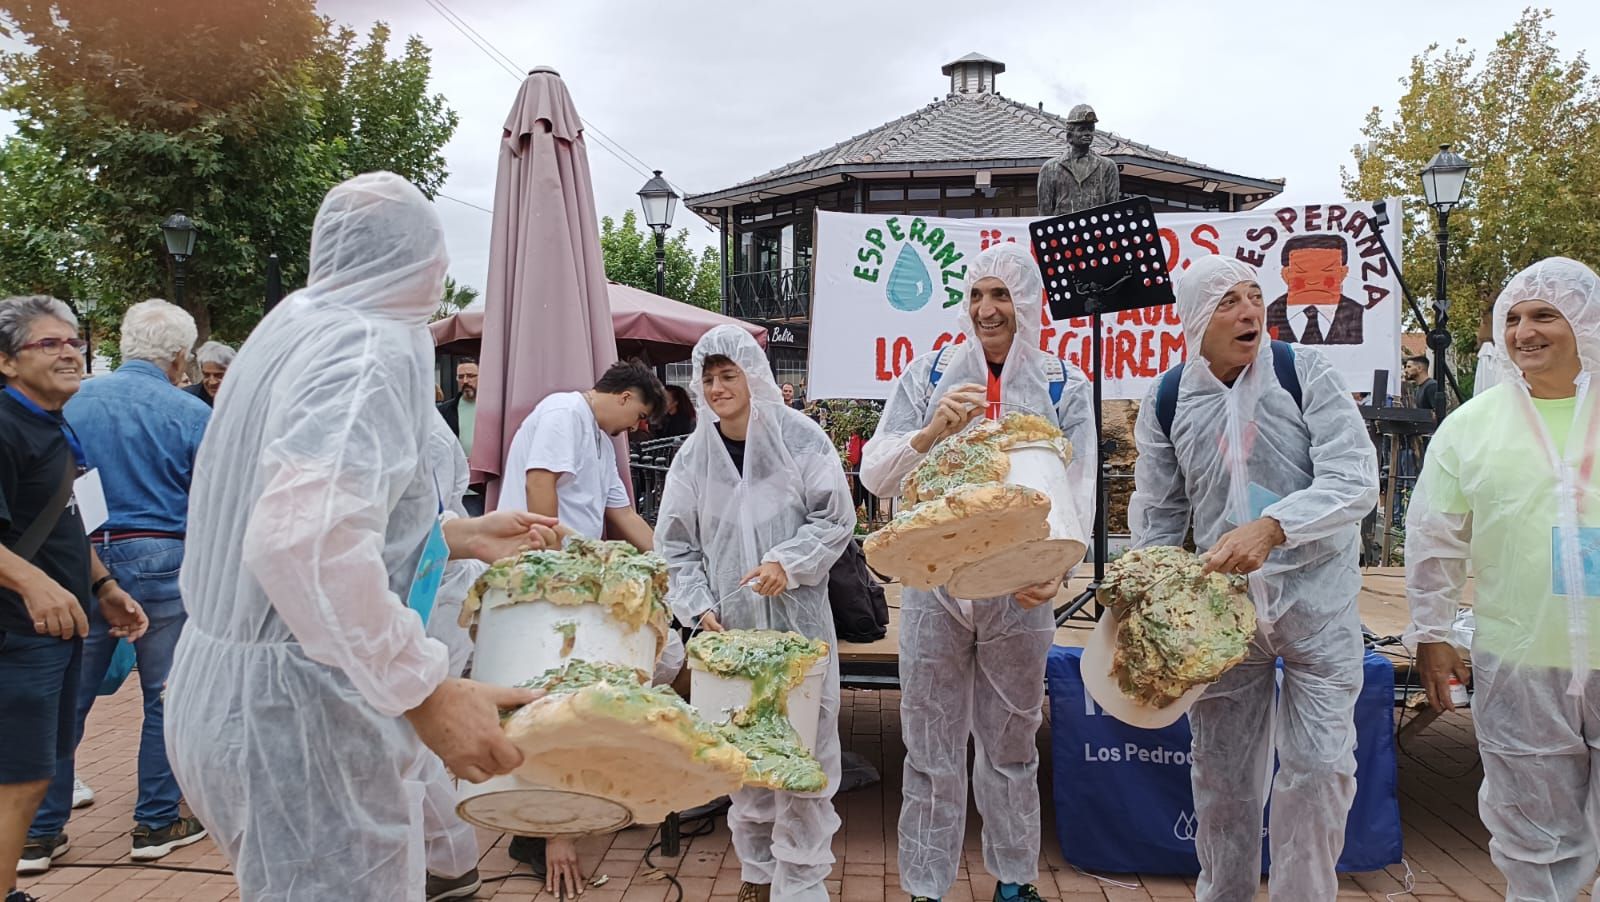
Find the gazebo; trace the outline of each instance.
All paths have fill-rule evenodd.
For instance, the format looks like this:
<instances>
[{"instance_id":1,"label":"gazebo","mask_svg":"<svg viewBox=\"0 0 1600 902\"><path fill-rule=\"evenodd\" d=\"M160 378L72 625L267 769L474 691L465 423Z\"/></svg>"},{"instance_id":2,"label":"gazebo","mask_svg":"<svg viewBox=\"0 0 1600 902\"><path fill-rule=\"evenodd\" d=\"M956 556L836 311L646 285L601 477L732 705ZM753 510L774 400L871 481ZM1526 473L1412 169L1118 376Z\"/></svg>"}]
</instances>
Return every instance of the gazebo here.
<instances>
[{"instance_id":1,"label":"gazebo","mask_svg":"<svg viewBox=\"0 0 1600 902\"><path fill-rule=\"evenodd\" d=\"M767 326L773 337L769 352L777 378L801 383L805 373L810 309L813 211L888 213L966 218L1035 215L1036 176L1043 163L1067 151L1065 114L1008 98L997 91L997 77L1007 69L1003 62L973 53L942 66L949 92L922 108L734 186L685 198L685 205L722 230L722 246L733 250L724 260L723 313ZM1119 165L1125 194L1149 196L1158 211L1238 211L1255 207L1284 190L1284 181L1235 174L1110 132L1096 132L1093 148Z\"/></svg>"}]
</instances>

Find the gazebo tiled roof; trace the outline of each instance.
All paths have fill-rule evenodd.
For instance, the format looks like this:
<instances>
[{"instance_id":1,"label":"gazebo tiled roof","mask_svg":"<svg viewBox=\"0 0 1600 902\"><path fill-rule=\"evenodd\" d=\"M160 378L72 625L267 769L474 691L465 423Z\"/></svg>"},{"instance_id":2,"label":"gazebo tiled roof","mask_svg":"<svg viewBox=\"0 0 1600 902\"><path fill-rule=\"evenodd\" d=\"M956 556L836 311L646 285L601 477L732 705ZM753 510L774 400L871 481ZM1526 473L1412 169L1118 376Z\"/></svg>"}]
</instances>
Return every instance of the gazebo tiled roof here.
<instances>
[{"instance_id":1,"label":"gazebo tiled roof","mask_svg":"<svg viewBox=\"0 0 1600 902\"><path fill-rule=\"evenodd\" d=\"M1005 65L973 53L943 67L952 77L952 93L911 113L728 188L687 198L688 206L702 210L745 202L756 194L781 194L825 183L816 180L849 174L868 178L873 171L903 172L916 170L1033 169L1068 150L1066 117L1015 101L993 91L994 77ZM1283 190L1283 179L1262 179L1233 174L1109 132L1096 132L1093 150L1118 162L1127 174L1198 185L1216 181L1216 188L1251 197L1256 203Z\"/></svg>"}]
</instances>

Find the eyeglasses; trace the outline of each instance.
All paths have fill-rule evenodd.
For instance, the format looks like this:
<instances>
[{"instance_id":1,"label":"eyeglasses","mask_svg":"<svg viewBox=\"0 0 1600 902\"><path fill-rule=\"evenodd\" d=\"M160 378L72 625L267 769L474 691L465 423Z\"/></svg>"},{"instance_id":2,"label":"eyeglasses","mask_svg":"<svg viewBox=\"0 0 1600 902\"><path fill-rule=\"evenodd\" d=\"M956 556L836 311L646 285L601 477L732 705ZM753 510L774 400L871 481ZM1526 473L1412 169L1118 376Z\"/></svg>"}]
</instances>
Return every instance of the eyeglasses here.
<instances>
[{"instance_id":1,"label":"eyeglasses","mask_svg":"<svg viewBox=\"0 0 1600 902\"><path fill-rule=\"evenodd\" d=\"M63 356L68 347L81 355L86 351L88 344L85 340L77 338L67 339L47 338L22 345L18 350L19 352L33 349L37 349L48 355L58 357Z\"/></svg>"}]
</instances>

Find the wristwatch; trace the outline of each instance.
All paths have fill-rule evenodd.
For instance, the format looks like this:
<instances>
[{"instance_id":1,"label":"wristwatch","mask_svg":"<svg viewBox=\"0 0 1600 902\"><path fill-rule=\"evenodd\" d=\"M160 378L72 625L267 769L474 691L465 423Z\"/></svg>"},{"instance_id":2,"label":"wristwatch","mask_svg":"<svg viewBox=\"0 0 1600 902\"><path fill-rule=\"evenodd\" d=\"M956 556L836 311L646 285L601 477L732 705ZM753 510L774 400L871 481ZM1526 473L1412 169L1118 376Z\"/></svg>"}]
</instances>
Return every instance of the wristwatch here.
<instances>
[{"instance_id":1,"label":"wristwatch","mask_svg":"<svg viewBox=\"0 0 1600 902\"><path fill-rule=\"evenodd\" d=\"M97 598L102 587L108 583L117 581L114 576L109 574L93 582L91 589L91 595Z\"/></svg>"}]
</instances>

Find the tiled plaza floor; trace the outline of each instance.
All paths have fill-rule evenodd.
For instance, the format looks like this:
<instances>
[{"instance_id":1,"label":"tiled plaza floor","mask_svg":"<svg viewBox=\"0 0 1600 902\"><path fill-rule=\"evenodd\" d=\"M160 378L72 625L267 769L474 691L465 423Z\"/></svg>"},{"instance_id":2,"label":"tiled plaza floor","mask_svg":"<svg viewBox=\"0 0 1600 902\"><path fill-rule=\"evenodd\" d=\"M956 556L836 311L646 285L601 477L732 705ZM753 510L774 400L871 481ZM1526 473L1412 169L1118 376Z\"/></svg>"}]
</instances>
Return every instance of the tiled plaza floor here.
<instances>
[{"instance_id":1,"label":"tiled plaza floor","mask_svg":"<svg viewBox=\"0 0 1600 902\"><path fill-rule=\"evenodd\" d=\"M1476 814L1475 793L1480 779L1470 718L1461 713L1436 720L1400 758L1400 787L1407 859L1415 876L1411 896L1402 893L1405 867L1343 877L1339 899L1454 899L1489 902L1503 898L1504 885L1486 853L1487 835ZM75 813L68 828L73 847L60 866L43 876L23 882L23 888L50 902L180 899L201 902L238 898L230 877L135 867L127 858L135 784L134 772L140 708L136 680L130 680L118 695L101 701L91 716L79 757L79 773L98 793L95 805ZM840 717L846 747L867 756L884 774L883 782L837 797L843 826L835 840L836 863L829 893L846 902L880 902L904 898L897 883L895 826L899 807L901 746L897 692L846 690ZM1063 860L1056 839L1056 825L1046 804L1040 888L1046 898L1068 900L1193 899L1193 881L1169 877L1082 874ZM638 828L581 843L584 863L610 879L583 895L584 902L670 902L676 898L671 886L643 859L654 829ZM713 833L687 840L680 859L655 858L656 867L675 874L688 902L732 902L739 885L738 867L725 823L720 818ZM502 837L483 832L482 874L488 880L479 898L510 902L551 899L535 881L516 876ZM994 881L983 872L976 813L970 816L964 868L947 902L988 902ZM224 869L220 854L209 840L171 854L161 865ZM1041 793L1049 799L1049 769L1041 774ZM103 863L123 865L115 868L70 866Z\"/></svg>"}]
</instances>

